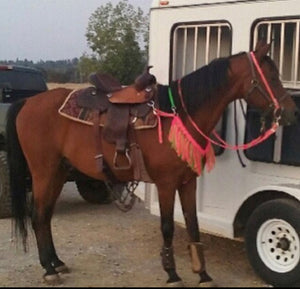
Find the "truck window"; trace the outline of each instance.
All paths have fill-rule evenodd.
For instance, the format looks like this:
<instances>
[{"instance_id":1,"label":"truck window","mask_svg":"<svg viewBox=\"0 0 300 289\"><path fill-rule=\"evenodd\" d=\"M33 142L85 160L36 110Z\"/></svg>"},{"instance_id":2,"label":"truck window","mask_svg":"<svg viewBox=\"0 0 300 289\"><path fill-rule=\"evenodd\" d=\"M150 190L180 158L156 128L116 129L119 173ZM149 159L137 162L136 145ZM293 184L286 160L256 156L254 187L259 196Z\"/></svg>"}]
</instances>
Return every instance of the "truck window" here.
<instances>
[{"instance_id":1,"label":"truck window","mask_svg":"<svg viewBox=\"0 0 300 289\"><path fill-rule=\"evenodd\" d=\"M12 69L6 68L0 69L0 90L1 102L6 103L11 103L20 99L32 96L40 92L47 90L47 86L45 80L43 76L40 72L36 72L32 70L24 68L13 67Z\"/></svg>"},{"instance_id":2,"label":"truck window","mask_svg":"<svg viewBox=\"0 0 300 289\"><path fill-rule=\"evenodd\" d=\"M11 70L9 70L1 71L0 76L0 83L3 83L8 85L11 89L20 90L38 90L43 91L47 89L45 82L41 74L36 73L23 71L19 71L14 69Z\"/></svg>"},{"instance_id":3,"label":"truck window","mask_svg":"<svg viewBox=\"0 0 300 289\"><path fill-rule=\"evenodd\" d=\"M223 21L218 22L196 23L185 23L177 24L173 27L171 35L171 80L175 80L207 64L216 58L229 56L231 53L232 33L230 23ZM215 128L219 135L225 138L226 113L225 113ZM214 146L216 155L221 154L224 150L220 147Z\"/></svg>"},{"instance_id":4,"label":"truck window","mask_svg":"<svg viewBox=\"0 0 300 289\"><path fill-rule=\"evenodd\" d=\"M258 39L265 39L270 43L272 39L272 45L270 55L275 62L279 70L281 80L286 88L290 90L297 105L300 109L300 74L299 67L300 51L299 47L300 35L300 17L297 18L285 19L265 19L256 21L252 28L252 38L253 48ZM300 166L300 138L299 134L300 130L300 125L294 125L289 127L279 127L275 135L256 147L247 150L245 154L250 160L276 163ZM245 142L248 142L259 135L260 125L260 116L258 112L254 110L248 110L246 128L246 133Z\"/></svg>"}]
</instances>

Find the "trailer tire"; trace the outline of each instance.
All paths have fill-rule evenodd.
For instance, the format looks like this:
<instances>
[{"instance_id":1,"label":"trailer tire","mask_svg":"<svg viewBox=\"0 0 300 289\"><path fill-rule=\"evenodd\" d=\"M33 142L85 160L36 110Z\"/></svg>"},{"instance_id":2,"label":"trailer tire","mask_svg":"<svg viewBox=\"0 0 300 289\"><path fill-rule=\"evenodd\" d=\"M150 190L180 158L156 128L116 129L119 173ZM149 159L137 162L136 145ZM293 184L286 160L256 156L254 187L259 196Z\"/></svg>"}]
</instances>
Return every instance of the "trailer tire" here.
<instances>
[{"instance_id":1,"label":"trailer tire","mask_svg":"<svg viewBox=\"0 0 300 289\"><path fill-rule=\"evenodd\" d=\"M76 185L79 193L84 200L90 203L97 204L106 204L111 202L110 194L104 182L103 181L95 180L76 180Z\"/></svg>"},{"instance_id":2,"label":"trailer tire","mask_svg":"<svg viewBox=\"0 0 300 289\"><path fill-rule=\"evenodd\" d=\"M245 235L246 249L249 261L253 268L260 277L269 284L278 287L284 286L287 287L294 286L300 283L300 204L298 201L289 199L279 199L266 202L256 208L250 217L246 227Z\"/></svg>"},{"instance_id":3,"label":"trailer tire","mask_svg":"<svg viewBox=\"0 0 300 289\"><path fill-rule=\"evenodd\" d=\"M12 216L11 205L11 199L9 185L9 174L7 160L7 156L6 152L2 151L0 151L0 218L7 218Z\"/></svg>"}]
</instances>

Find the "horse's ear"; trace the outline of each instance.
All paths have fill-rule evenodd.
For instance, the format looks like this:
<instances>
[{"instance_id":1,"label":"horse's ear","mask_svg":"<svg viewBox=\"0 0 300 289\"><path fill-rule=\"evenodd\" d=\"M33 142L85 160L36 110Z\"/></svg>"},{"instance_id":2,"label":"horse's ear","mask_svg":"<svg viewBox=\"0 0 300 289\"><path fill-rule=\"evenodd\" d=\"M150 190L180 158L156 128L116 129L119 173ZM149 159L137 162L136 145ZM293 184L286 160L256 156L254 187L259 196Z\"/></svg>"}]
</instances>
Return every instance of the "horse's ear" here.
<instances>
[{"instance_id":1,"label":"horse's ear","mask_svg":"<svg viewBox=\"0 0 300 289\"><path fill-rule=\"evenodd\" d=\"M257 45L256 43L255 51L257 51L261 49L263 45L264 46L266 43L266 41L264 40L258 40Z\"/></svg>"},{"instance_id":2,"label":"horse's ear","mask_svg":"<svg viewBox=\"0 0 300 289\"><path fill-rule=\"evenodd\" d=\"M269 51L271 47L271 43L267 44L264 40L259 40L261 41L258 41L256 46L255 51L256 56L259 61L263 58L262 57L266 56Z\"/></svg>"}]
</instances>

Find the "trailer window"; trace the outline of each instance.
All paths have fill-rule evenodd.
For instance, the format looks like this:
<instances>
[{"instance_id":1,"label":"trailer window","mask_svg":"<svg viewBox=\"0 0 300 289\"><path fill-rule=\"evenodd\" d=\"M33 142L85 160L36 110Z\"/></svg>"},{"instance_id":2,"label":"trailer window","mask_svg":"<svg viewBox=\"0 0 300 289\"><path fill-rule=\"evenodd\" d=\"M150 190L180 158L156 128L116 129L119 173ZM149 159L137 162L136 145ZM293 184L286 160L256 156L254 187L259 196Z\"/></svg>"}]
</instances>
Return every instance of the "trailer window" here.
<instances>
[{"instance_id":1,"label":"trailer window","mask_svg":"<svg viewBox=\"0 0 300 289\"><path fill-rule=\"evenodd\" d=\"M232 33L230 24L227 22L215 22L213 23L191 23L179 24L174 27L172 31L171 56L171 80L175 80L207 64L216 58L229 56L231 53ZM224 139L225 135L226 114L225 113L215 128L216 130ZM214 147L217 155L222 153L223 149L219 147Z\"/></svg>"},{"instance_id":2,"label":"trailer window","mask_svg":"<svg viewBox=\"0 0 300 289\"><path fill-rule=\"evenodd\" d=\"M249 149L245 150L245 154L250 160L266 162L273 162L274 151L274 147L275 135L273 134L267 139L263 142ZM250 142L261 134L261 128L260 113L256 109L252 109L248 107L247 114L246 130L245 137L245 144ZM266 127L270 127L270 123L266 123Z\"/></svg>"},{"instance_id":3,"label":"trailer window","mask_svg":"<svg viewBox=\"0 0 300 289\"><path fill-rule=\"evenodd\" d=\"M293 89L300 89L300 67L299 69L300 54L299 44L300 38L300 18L296 19L281 19L259 21L254 25L253 38L253 49L259 39L264 39L272 43L270 55L277 65L278 66L282 82L287 87Z\"/></svg>"},{"instance_id":4,"label":"trailer window","mask_svg":"<svg viewBox=\"0 0 300 289\"><path fill-rule=\"evenodd\" d=\"M229 56L231 52L231 26L227 23L213 23L207 24L192 24L178 25L173 30L172 69L172 80L175 80L207 64L215 58Z\"/></svg>"},{"instance_id":5,"label":"trailer window","mask_svg":"<svg viewBox=\"0 0 300 289\"><path fill-rule=\"evenodd\" d=\"M270 55L275 62L279 70L281 79L285 87L289 89L299 109L300 107L300 74L299 67L300 51L299 47L300 35L300 18L294 19L272 19L255 22L252 36L253 42L253 47L259 39L266 39L269 43L272 40ZM300 166L300 152L299 148L300 144L300 124L287 127L279 127L274 135L259 145L246 151L245 155L251 160L283 164ZM260 115L257 111L248 110L246 127L245 142L249 142L260 134Z\"/></svg>"},{"instance_id":6,"label":"trailer window","mask_svg":"<svg viewBox=\"0 0 300 289\"><path fill-rule=\"evenodd\" d=\"M277 130L276 133L260 144L256 146L245 151L245 154L250 160L275 163L291 165L300 166L300 124L293 125L284 127L280 126ZM260 121L260 114L255 110L248 109L247 117L246 132L245 143L249 142L255 138L260 134L260 130L261 126ZM298 108L300 109L300 92L291 92L294 100ZM267 123L268 127L271 125Z\"/></svg>"}]
</instances>

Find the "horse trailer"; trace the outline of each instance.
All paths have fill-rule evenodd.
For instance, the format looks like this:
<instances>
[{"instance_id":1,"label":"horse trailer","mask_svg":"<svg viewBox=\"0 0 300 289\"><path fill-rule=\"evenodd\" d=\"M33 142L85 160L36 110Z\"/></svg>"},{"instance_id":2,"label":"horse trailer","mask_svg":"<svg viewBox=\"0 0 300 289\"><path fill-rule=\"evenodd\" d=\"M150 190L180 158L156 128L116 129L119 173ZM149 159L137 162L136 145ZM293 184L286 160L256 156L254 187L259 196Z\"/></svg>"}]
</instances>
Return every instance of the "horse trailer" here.
<instances>
[{"instance_id":1,"label":"horse trailer","mask_svg":"<svg viewBox=\"0 0 300 289\"><path fill-rule=\"evenodd\" d=\"M197 213L201 231L233 239L244 240L250 263L261 278L271 285L292 285L300 281L300 124L283 127L281 125L272 136L258 146L242 151L237 151L215 147L216 161L215 168L209 173L205 173L197 179ZM152 73L156 76L158 82L165 85L219 57L225 57L239 52L253 50L258 40L263 39L272 44L270 55L277 65L282 83L293 97L300 109L300 0L294 0L160 0L153 0L150 13L149 65L153 65ZM260 113L242 103L230 104L216 128L228 143L237 144L247 143L260 134ZM145 204L152 214L160 215L156 187L150 184L145 184ZM174 216L177 222L184 224L184 219L178 198L176 197Z\"/></svg>"}]
</instances>

